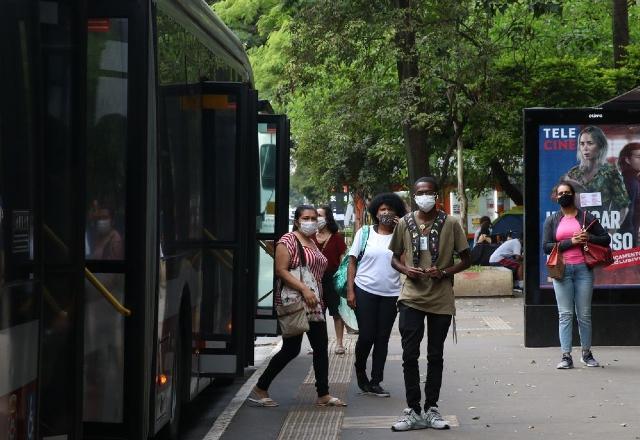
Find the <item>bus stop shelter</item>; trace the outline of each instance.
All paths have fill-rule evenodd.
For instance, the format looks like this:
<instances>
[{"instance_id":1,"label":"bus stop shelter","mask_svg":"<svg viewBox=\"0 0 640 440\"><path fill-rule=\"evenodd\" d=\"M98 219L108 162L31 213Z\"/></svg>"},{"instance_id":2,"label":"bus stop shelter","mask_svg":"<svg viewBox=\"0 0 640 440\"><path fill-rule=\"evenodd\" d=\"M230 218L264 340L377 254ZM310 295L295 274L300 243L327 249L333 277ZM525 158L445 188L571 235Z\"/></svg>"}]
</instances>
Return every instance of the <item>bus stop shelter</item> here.
<instances>
[{"instance_id":1,"label":"bus stop shelter","mask_svg":"<svg viewBox=\"0 0 640 440\"><path fill-rule=\"evenodd\" d=\"M590 108L560 109L534 108L524 110L525 206L525 256L526 260L525 285L525 347L558 346L558 314L553 286L546 269L546 256L542 250L542 229L545 218L558 210L558 205L551 198L552 188L580 165L581 157L578 147L580 132L587 127L593 127L603 133L607 140L606 153L598 166L607 169L608 180L596 179L582 182L576 190L576 205L593 213L610 234L615 263L608 267L597 267L594 271L594 288L592 304L593 345L640 345L640 234L637 226L626 217L640 195L628 188L630 176L623 178L620 165L635 143L640 142L640 87L597 106ZM574 322L574 345L579 345L578 325Z\"/></svg>"}]
</instances>

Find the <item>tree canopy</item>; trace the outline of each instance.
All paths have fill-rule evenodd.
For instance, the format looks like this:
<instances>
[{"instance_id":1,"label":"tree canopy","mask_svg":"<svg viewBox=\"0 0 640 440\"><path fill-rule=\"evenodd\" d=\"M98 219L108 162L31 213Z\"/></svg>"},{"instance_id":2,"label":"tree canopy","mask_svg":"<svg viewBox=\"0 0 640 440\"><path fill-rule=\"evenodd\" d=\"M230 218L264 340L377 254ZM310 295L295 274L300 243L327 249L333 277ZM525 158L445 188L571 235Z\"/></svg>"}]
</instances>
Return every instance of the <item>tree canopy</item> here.
<instances>
[{"instance_id":1,"label":"tree canopy","mask_svg":"<svg viewBox=\"0 0 640 440\"><path fill-rule=\"evenodd\" d=\"M622 62L614 63L612 2L583 0L462 0L455 2L440 0L226 0L213 3L213 8L245 43L255 72L256 87L279 111L286 112L292 121L297 190L313 199L325 198L331 190L345 184L364 194L408 185L412 170L428 170L444 184L455 182L455 142L464 146L465 186L476 193L499 184L517 202L522 202L522 109L528 107L582 107L595 105L640 84L640 30L636 27L629 29L629 44L622 53ZM638 22L640 7L636 3L628 5L628 23ZM424 168L415 168L411 160L424 158Z\"/></svg>"}]
</instances>

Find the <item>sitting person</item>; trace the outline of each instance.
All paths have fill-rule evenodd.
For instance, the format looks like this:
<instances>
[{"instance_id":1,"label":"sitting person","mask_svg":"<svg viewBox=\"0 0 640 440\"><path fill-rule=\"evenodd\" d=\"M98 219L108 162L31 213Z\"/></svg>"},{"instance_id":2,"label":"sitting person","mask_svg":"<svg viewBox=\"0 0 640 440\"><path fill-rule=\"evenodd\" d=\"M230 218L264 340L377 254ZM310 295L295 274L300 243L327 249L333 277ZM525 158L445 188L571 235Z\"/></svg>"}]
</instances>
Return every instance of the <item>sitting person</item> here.
<instances>
[{"instance_id":1,"label":"sitting person","mask_svg":"<svg viewBox=\"0 0 640 440\"><path fill-rule=\"evenodd\" d=\"M508 268L513 272L515 280L514 287L521 289L522 287L523 274L522 255L522 246L519 236L518 238L514 232L509 231L506 236L506 241L501 244L492 254L489 259L490 266L502 266Z\"/></svg>"},{"instance_id":2,"label":"sitting person","mask_svg":"<svg viewBox=\"0 0 640 440\"><path fill-rule=\"evenodd\" d=\"M476 231L474 235L474 240L473 245L474 247L478 244L484 243L491 244L491 220L488 216L484 216L480 218L480 226Z\"/></svg>"}]
</instances>

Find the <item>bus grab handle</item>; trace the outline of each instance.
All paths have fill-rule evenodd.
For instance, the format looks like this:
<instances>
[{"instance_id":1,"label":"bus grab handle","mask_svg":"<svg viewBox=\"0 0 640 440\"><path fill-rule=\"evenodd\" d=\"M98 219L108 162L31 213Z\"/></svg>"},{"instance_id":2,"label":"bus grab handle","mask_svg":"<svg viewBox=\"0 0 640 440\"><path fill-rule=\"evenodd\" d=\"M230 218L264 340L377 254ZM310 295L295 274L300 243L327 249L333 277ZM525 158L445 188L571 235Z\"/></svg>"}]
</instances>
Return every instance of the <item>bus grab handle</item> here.
<instances>
[{"instance_id":1,"label":"bus grab handle","mask_svg":"<svg viewBox=\"0 0 640 440\"><path fill-rule=\"evenodd\" d=\"M131 316L132 312L121 304L111 293L95 276L86 266L84 269L85 277L102 295L112 306L117 312L126 317ZM44 224L44 231L50 239L68 255L69 250L66 244L58 237L56 233L51 230L48 225Z\"/></svg>"},{"instance_id":2,"label":"bus grab handle","mask_svg":"<svg viewBox=\"0 0 640 440\"><path fill-rule=\"evenodd\" d=\"M117 312L126 317L131 316L132 312L121 304L90 270L85 267L84 272L85 272L85 276L88 280L102 295L112 306Z\"/></svg>"}]
</instances>

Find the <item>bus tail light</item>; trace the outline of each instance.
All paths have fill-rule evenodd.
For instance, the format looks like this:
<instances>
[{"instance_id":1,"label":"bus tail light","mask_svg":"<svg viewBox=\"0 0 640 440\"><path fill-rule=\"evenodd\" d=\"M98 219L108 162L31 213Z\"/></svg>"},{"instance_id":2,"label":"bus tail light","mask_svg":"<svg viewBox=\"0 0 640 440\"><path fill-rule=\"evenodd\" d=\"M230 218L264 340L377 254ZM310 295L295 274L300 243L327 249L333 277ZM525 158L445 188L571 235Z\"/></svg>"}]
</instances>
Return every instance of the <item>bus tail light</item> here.
<instances>
[{"instance_id":1,"label":"bus tail light","mask_svg":"<svg viewBox=\"0 0 640 440\"><path fill-rule=\"evenodd\" d=\"M168 379L167 375L163 374L159 374L157 377L157 384L160 386L164 386L167 384L168 380Z\"/></svg>"}]
</instances>

